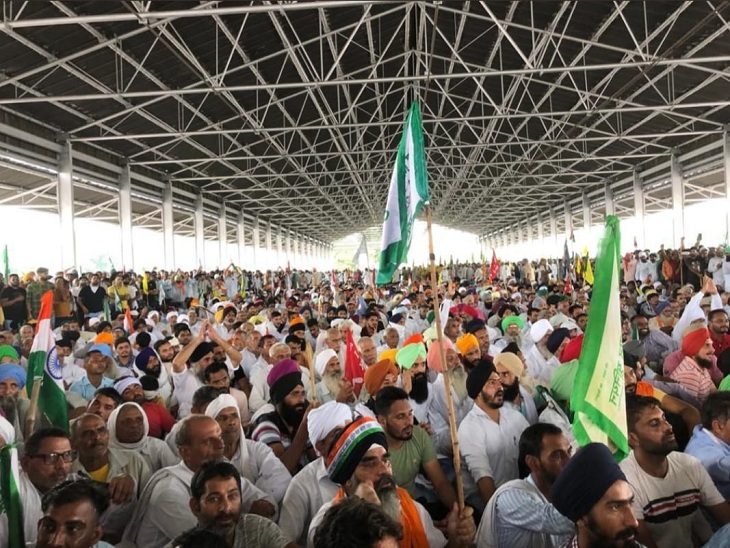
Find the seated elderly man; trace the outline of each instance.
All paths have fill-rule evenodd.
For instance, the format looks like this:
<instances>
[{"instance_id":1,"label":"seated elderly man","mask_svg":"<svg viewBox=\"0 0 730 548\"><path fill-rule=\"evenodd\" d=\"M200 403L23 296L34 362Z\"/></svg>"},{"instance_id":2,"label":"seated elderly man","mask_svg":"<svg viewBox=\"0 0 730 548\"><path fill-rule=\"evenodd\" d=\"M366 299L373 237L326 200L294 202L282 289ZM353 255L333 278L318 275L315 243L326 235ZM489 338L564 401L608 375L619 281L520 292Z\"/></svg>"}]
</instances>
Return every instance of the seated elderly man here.
<instances>
[{"instance_id":1,"label":"seated elderly man","mask_svg":"<svg viewBox=\"0 0 730 548\"><path fill-rule=\"evenodd\" d=\"M144 459L152 472L179 462L168 446L163 440L149 436L149 424L147 416L141 406L133 402L126 402L112 411L107 421L109 440L109 447L114 450L125 450L135 452Z\"/></svg>"},{"instance_id":2,"label":"seated elderly man","mask_svg":"<svg viewBox=\"0 0 730 548\"><path fill-rule=\"evenodd\" d=\"M321 380L315 385L316 397L317 401L323 403L334 400L342 403L346 403L354 406L356 402L354 391L352 384L343 378L342 368L337 353L333 350L328 348L318 354L315 361L315 371Z\"/></svg>"},{"instance_id":3,"label":"seated elderly man","mask_svg":"<svg viewBox=\"0 0 730 548\"><path fill-rule=\"evenodd\" d=\"M272 497L276 504L280 503L292 478L289 472L270 447L263 443L245 438L241 422L237 400L229 394L221 394L208 405L205 411L206 415L216 420L220 426L225 444L224 451L224 457L236 467L241 476Z\"/></svg>"},{"instance_id":4,"label":"seated elderly man","mask_svg":"<svg viewBox=\"0 0 730 548\"><path fill-rule=\"evenodd\" d=\"M471 508L467 507L460 512L456 503L447 516L448 543L441 531L436 528L424 507L412 499L404 489L398 487L392 475L385 434L381 426L370 417L362 417L347 425L334 438L325 461L330 479L341 486L334 499L323 505L311 523L308 538L308 546L313 546L313 539L324 515L332 506L349 497L356 496L380 507L403 527L402 546L427 546L431 548L472 546L474 540L475 528Z\"/></svg>"}]
</instances>

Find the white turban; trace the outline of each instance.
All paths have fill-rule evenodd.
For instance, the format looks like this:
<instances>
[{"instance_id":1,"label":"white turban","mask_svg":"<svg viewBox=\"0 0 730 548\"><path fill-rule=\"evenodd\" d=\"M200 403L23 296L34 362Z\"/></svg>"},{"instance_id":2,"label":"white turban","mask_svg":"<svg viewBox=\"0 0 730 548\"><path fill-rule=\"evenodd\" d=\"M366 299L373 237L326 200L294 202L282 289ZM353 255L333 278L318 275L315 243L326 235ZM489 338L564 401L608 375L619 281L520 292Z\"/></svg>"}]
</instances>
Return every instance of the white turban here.
<instances>
[{"instance_id":1,"label":"white turban","mask_svg":"<svg viewBox=\"0 0 730 548\"><path fill-rule=\"evenodd\" d=\"M320 378L323 377L326 369L326 367L331 358L337 357L337 353L333 350L328 348L318 354L315 361L315 369L317 374Z\"/></svg>"},{"instance_id":2,"label":"white turban","mask_svg":"<svg viewBox=\"0 0 730 548\"><path fill-rule=\"evenodd\" d=\"M126 375L118 380L114 385L115 390L121 395L123 394L125 390L134 385L140 385L141 387L141 382L137 378L130 375Z\"/></svg>"},{"instance_id":3,"label":"white turban","mask_svg":"<svg viewBox=\"0 0 730 548\"><path fill-rule=\"evenodd\" d=\"M178 316L178 312L176 311L171 311L166 314L166 319L169 320L170 320L171 317L176 317Z\"/></svg>"},{"instance_id":4,"label":"white turban","mask_svg":"<svg viewBox=\"0 0 730 548\"><path fill-rule=\"evenodd\" d=\"M0 415L0 436L5 442L5 444L10 444L15 443L15 430L12 424L4 417Z\"/></svg>"},{"instance_id":5,"label":"white turban","mask_svg":"<svg viewBox=\"0 0 730 548\"><path fill-rule=\"evenodd\" d=\"M188 315L184 314L180 314L178 317L178 323L182 323L189 324L189 319Z\"/></svg>"},{"instance_id":6,"label":"white turban","mask_svg":"<svg viewBox=\"0 0 730 548\"><path fill-rule=\"evenodd\" d=\"M237 402L234 397L229 394L221 394L209 403L204 413L215 420L222 410L229 407L233 407L240 420L240 411Z\"/></svg>"},{"instance_id":7,"label":"white turban","mask_svg":"<svg viewBox=\"0 0 730 548\"><path fill-rule=\"evenodd\" d=\"M352 412L348 405L334 401L330 401L309 411L307 424L310 443L317 453L316 448L316 443L323 440L329 433L337 427L343 425L352 421Z\"/></svg>"},{"instance_id":8,"label":"white turban","mask_svg":"<svg viewBox=\"0 0 730 548\"><path fill-rule=\"evenodd\" d=\"M553 330L552 327L547 319L542 319L533 324L530 330L530 336L534 343L538 343L544 336Z\"/></svg>"},{"instance_id":9,"label":"white turban","mask_svg":"<svg viewBox=\"0 0 730 548\"><path fill-rule=\"evenodd\" d=\"M345 319L341 318L335 318L330 324L330 326L331 328L338 327L343 323L345 322Z\"/></svg>"},{"instance_id":10,"label":"white turban","mask_svg":"<svg viewBox=\"0 0 730 548\"><path fill-rule=\"evenodd\" d=\"M109 447L117 449L137 450L145 446L149 432L149 423L146 414L141 406L133 402L126 402L114 409L111 413L107 421L107 426L109 438ZM123 443L119 442L116 433L117 419L122 409L127 406L134 406L141 413L144 424L144 434L138 442L132 443Z\"/></svg>"}]
</instances>

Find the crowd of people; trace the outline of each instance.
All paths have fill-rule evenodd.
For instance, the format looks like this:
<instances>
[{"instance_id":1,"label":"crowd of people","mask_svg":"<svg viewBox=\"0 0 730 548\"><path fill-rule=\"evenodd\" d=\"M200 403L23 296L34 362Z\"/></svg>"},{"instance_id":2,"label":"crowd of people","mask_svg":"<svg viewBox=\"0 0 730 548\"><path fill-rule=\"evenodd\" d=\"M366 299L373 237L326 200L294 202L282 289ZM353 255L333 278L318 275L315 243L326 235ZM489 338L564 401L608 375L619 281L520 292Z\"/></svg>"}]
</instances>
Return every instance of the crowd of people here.
<instances>
[{"instance_id":1,"label":"crowd of people","mask_svg":"<svg viewBox=\"0 0 730 548\"><path fill-rule=\"evenodd\" d=\"M233 265L215 272L59 272L53 277L46 268L1 280L0 303L5 327L0 336L0 444L19 448L22 533L27 545L88 547L339 547L557 547L642 546L646 547L730 546L730 348L728 292L724 291L730 249L691 248L685 255L637 251L624 257L620 298L629 456L618 464L607 447L593 442L579 449L572 431L571 395L593 295L575 261L523 261L510 265L463 264L439 266L436 287L422 268L402 268L390 284L375 288L373 271L245 271ZM42 299L53 291L54 358L65 387L69 425L52 425L41 404L33 418L27 385L28 360ZM0 515L0 544L6 547L12 524ZM457 429L452 437L447 386ZM437 319L443 324L443 341L438 341ZM457 484L462 483L465 503L461 505ZM442 303L436 319L433 297Z\"/></svg>"}]
</instances>

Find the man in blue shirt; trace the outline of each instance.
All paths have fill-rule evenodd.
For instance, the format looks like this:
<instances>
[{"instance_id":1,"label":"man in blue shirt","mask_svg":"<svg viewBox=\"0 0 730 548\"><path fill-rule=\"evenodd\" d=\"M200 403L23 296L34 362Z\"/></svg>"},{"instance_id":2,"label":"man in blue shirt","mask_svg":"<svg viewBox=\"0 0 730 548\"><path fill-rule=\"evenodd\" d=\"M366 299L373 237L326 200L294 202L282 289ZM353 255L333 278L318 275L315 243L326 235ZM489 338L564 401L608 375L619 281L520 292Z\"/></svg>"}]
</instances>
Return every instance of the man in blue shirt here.
<instances>
[{"instance_id":1,"label":"man in blue shirt","mask_svg":"<svg viewBox=\"0 0 730 548\"><path fill-rule=\"evenodd\" d=\"M69 392L76 394L85 400L86 403L92 400L97 389L103 387L113 386L114 382L111 378L105 377L104 375L112 359L111 350L107 344L100 344L94 345L88 350L84 363L84 368L86 372L86 376L75 382L69 387Z\"/></svg>"},{"instance_id":2,"label":"man in blue shirt","mask_svg":"<svg viewBox=\"0 0 730 548\"><path fill-rule=\"evenodd\" d=\"M696 426L685 452L699 459L709 474L718 490L726 500L730 500L730 392L716 392L707 397L702 407L702 424Z\"/></svg>"}]
</instances>

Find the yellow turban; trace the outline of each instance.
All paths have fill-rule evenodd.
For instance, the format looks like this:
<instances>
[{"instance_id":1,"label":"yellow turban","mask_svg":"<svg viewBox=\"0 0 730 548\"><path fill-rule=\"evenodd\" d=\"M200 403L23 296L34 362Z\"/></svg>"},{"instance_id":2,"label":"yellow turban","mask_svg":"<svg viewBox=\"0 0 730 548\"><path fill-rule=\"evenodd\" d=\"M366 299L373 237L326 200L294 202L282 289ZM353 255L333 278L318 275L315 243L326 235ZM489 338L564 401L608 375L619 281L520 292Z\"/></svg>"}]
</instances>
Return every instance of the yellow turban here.
<instances>
[{"instance_id":1,"label":"yellow turban","mask_svg":"<svg viewBox=\"0 0 730 548\"><path fill-rule=\"evenodd\" d=\"M393 349L389 349L382 352L377 356L379 361L385 360L389 360L395 364L396 362L396 354L398 353L398 349L397 348Z\"/></svg>"}]
</instances>

